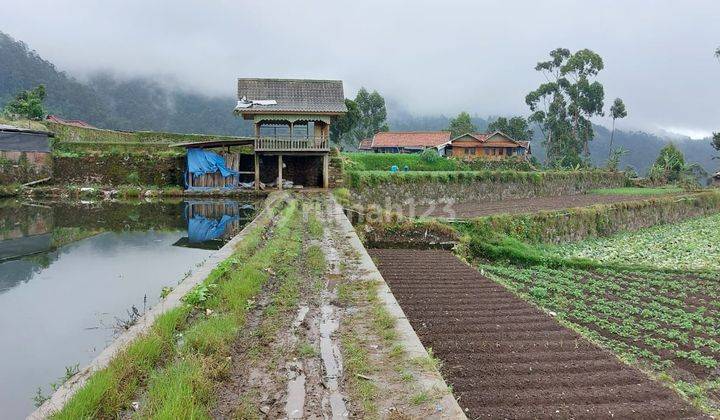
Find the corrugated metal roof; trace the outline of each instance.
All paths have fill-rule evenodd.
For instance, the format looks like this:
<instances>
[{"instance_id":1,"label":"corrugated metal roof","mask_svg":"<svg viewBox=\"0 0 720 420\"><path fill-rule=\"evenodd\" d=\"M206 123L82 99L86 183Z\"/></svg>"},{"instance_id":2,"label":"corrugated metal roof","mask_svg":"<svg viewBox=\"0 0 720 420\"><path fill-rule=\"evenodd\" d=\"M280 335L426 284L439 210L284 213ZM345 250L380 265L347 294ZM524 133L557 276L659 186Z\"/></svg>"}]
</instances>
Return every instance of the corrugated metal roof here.
<instances>
[{"instance_id":1,"label":"corrugated metal roof","mask_svg":"<svg viewBox=\"0 0 720 420\"><path fill-rule=\"evenodd\" d=\"M250 101L267 100L274 100L278 104L270 105L254 105L248 108L236 108L236 112L243 114L254 114L266 112L274 113L279 112L302 112L340 114L347 112L344 95L342 81L336 80L277 79L239 78L238 83L238 100L245 98Z\"/></svg>"}]
</instances>

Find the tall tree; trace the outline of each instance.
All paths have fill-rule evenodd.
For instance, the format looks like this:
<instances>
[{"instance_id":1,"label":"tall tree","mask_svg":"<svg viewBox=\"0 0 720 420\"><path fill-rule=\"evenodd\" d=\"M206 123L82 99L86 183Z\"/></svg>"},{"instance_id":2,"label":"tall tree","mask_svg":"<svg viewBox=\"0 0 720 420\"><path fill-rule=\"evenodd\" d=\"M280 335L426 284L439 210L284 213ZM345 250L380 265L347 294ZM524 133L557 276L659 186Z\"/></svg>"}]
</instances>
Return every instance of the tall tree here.
<instances>
[{"instance_id":1,"label":"tall tree","mask_svg":"<svg viewBox=\"0 0 720 420\"><path fill-rule=\"evenodd\" d=\"M533 131L529 126L528 122L524 117L516 116L509 119L504 117L500 117L488 125L488 131L492 132L495 131L500 131L516 140L523 141L530 141L533 136Z\"/></svg>"},{"instance_id":2,"label":"tall tree","mask_svg":"<svg viewBox=\"0 0 720 420\"><path fill-rule=\"evenodd\" d=\"M355 101L357 105L359 116L354 131L355 140L360 140L372 137L378 132L388 131L389 129L387 122L387 112L384 98L376 91L369 93L363 86L358 92Z\"/></svg>"},{"instance_id":3,"label":"tall tree","mask_svg":"<svg viewBox=\"0 0 720 420\"><path fill-rule=\"evenodd\" d=\"M477 131L476 128L472 122L470 115L466 112L460 112L458 116L450 120L449 124L448 129L451 133L451 137L454 138L461 135Z\"/></svg>"},{"instance_id":4,"label":"tall tree","mask_svg":"<svg viewBox=\"0 0 720 420\"><path fill-rule=\"evenodd\" d=\"M41 84L35 88L30 90L24 90L18 93L13 100L6 104L4 111L4 113L14 118L20 117L33 120L40 120L44 118L45 114L43 103L46 95L45 86Z\"/></svg>"},{"instance_id":5,"label":"tall tree","mask_svg":"<svg viewBox=\"0 0 720 420\"><path fill-rule=\"evenodd\" d=\"M612 128L608 155L609 159L612 153L612 148L614 136L615 126L616 119L621 119L626 117L627 113L626 108L624 103L621 98L616 98L613 103L610 109L610 113L612 118Z\"/></svg>"},{"instance_id":6,"label":"tall tree","mask_svg":"<svg viewBox=\"0 0 720 420\"><path fill-rule=\"evenodd\" d=\"M604 87L594 79L604 66L602 58L593 51L585 49L572 53L567 49L558 48L550 52L550 60L537 63L535 70L543 73L547 81L526 96L526 102L532 112L529 120L538 124L543 134L544 142L548 150L548 158L552 164L566 165L574 165L581 162L580 153L584 152L586 160L589 156L589 142L594 136L590 118L597 115L603 115Z\"/></svg>"},{"instance_id":7,"label":"tall tree","mask_svg":"<svg viewBox=\"0 0 720 420\"><path fill-rule=\"evenodd\" d=\"M720 152L720 132L714 132L712 138L712 146L716 151ZM720 158L720 156L718 156L714 158Z\"/></svg>"},{"instance_id":8,"label":"tall tree","mask_svg":"<svg viewBox=\"0 0 720 420\"><path fill-rule=\"evenodd\" d=\"M357 103L350 99L345 99L345 104L348 111L347 113L335 119L330 126L330 141L335 144L347 143L352 141L348 137L357 124L361 116Z\"/></svg>"}]
</instances>

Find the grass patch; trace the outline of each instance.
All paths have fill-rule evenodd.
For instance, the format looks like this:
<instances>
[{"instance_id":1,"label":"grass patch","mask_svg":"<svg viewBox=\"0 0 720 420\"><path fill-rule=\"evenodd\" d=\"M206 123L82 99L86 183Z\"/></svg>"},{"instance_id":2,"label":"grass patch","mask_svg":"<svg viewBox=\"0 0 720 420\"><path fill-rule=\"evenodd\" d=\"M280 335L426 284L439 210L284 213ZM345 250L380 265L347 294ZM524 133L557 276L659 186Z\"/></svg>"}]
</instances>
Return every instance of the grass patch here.
<instances>
[{"instance_id":1,"label":"grass patch","mask_svg":"<svg viewBox=\"0 0 720 420\"><path fill-rule=\"evenodd\" d=\"M307 248L305 258L305 263L308 268L314 273L312 274L318 275L325 271L326 267L326 259L324 253L319 245L312 245Z\"/></svg>"},{"instance_id":2,"label":"grass patch","mask_svg":"<svg viewBox=\"0 0 720 420\"><path fill-rule=\"evenodd\" d=\"M589 194L608 195L646 195L650 196L655 195L662 195L667 194L680 193L685 191L683 188L675 186L665 186L667 187L649 188L635 187L611 188L595 189L588 191Z\"/></svg>"},{"instance_id":3,"label":"grass patch","mask_svg":"<svg viewBox=\"0 0 720 420\"><path fill-rule=\"evenodd\" d=\"M175 419L210 419L209 411L212 400L212 384L203 366L203 361L196 357L190 357L179 361L153 374L148 383L148 392L146 397L142 402L140 414L142 418Z\"/></svg>"},{"instance_id":4,"label":"grass patch","mask_svg":"<svg viewBox=\"0 0 720 420\"><path fill-rule=\"evenodd\" d=\"M341 343L343 350L343 356L344 366L353 398L353 399L359 403L365 416L372 416L376 415L378 410L376 401L379 391L377 387L373 381L362 379L362 376L368 376L373 372L372 363L370 359L369 354L360 338L348 331L341 336Z\"/></svg>"}]
</instances>

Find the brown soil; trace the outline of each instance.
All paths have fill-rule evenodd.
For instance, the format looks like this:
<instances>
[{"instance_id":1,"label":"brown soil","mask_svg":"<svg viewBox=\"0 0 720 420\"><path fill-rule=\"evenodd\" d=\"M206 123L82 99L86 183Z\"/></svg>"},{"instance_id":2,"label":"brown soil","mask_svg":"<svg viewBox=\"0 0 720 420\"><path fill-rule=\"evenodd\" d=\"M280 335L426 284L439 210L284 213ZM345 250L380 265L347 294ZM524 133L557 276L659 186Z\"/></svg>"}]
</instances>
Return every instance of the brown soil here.
<instances>
[{"instance_id":1,"label":"brown soil","mask_svg":"<svg viewBox=\"0 0 720 420\"><path fill-rule=\"evenodd\" d=\"M543 210L558 210L575 207L582 207L597 204L606 204L620 202L644 200L653 198L646 195L612 195L582 194L551 197L538 197L523 199L505 199L501 201L471 201L449 204L440 204L433 206L416 206L414 212L416 216L450 218L470 218L502 213L516 214L537 212Z\"/></svg>"},{"instance_id":2,"label":"brown soil","mask_svg":"<svg viewBox=\"0 0 720 420\"><path fill-rule=\"evenodd\" d=\"M698 412L677 396L674 392L651 380L640 371L622 363L611 353L594 345L558 323L551 317L480 274L446 250L370 250L380 270L422 341L443 363L443 373L470 418L683 418L701 416Z\"/></svg>"}]
</instances>

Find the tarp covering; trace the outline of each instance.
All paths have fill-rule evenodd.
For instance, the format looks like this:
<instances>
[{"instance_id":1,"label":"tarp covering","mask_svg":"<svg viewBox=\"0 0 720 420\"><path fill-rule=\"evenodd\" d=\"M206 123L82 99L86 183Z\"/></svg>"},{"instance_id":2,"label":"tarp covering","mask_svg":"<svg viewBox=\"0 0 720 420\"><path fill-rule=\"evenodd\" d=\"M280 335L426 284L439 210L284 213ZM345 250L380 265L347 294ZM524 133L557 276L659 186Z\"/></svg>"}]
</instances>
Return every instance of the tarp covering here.
<instances>
[{"instance_id":1,"label":"tarp covering","mask_svg":"<svg viewBox=\"0 0 720 420\"><path fill-rule=\"evenodd\" d=\"M188 220L188 239L190 243L197 243L206 241L216 239L223 235L227 229L227 225L239 217L235 216L223 215L219 221L215 219L210 219L200 215L196 215Z\"/></svg>"},{"instance_id":2,"label":"tarp covering","mask_svg":"<svg viewBox=\"0 0 720 420\"><path fill-rule=\"evenodd\" d=\"M187 161L188 171L194 175L192 176L199 176L220 171L223 177L228 177L239 173L226 167L224 158L218 154L213 152L198 148L191 148L187 150Z\"/></svg>"}]
</instances>

